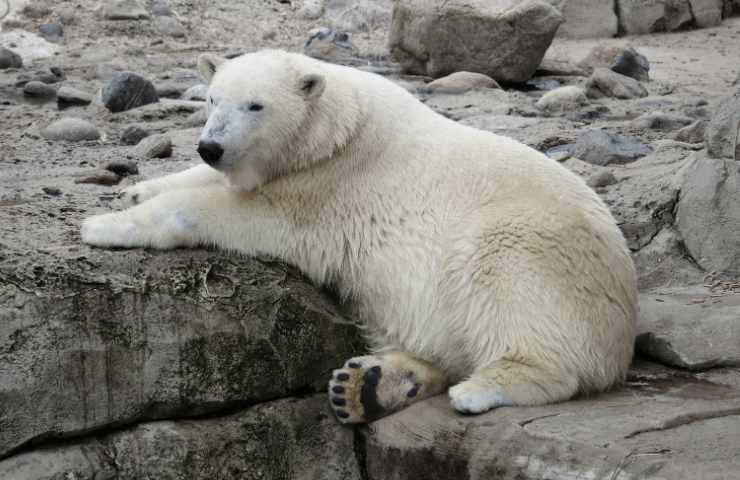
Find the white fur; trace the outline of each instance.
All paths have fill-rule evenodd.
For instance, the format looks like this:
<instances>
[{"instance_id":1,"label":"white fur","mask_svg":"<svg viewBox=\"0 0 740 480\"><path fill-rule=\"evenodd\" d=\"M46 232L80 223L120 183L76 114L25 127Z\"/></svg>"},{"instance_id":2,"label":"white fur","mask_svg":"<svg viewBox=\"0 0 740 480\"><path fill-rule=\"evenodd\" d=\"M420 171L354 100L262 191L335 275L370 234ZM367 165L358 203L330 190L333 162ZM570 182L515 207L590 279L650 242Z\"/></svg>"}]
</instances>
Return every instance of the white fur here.
<instances>
[{"instance_id":1,"label":"white fur","mask_svg":"<svg viewBox=\"0 0 740 480\"><path fill-rule=\"evenodd\" d=\"M375 352L402 351L437 365L453 383L465 380L452 391L454 404L479 411L497 406L505 399L517 406L565 400L578 392L603 391L623 379L631 359L636 308L636 285L634 269L622 235L604 204L577 176L541 154L513 140L460 125L434 113L403 89L379 76L283 52L267 51L246 55L221 64L207 57L198 61L209 80L210 117L202 138L223 141L226 150L219 168L231 185L216 183L167 191L127 211L90 218L83 225L83 241L95 245L169 248L179 245L213 244L250 255L260 253L276 256L298 266L317 283L334 285L368 327L368 339ZM322 79L320 93L303 91L302 81L308 74ZM259 113L243 108L253 101L265 106ZM480 391L494 392L492 398L481 398Z\"/></svg>"}]
</instances>

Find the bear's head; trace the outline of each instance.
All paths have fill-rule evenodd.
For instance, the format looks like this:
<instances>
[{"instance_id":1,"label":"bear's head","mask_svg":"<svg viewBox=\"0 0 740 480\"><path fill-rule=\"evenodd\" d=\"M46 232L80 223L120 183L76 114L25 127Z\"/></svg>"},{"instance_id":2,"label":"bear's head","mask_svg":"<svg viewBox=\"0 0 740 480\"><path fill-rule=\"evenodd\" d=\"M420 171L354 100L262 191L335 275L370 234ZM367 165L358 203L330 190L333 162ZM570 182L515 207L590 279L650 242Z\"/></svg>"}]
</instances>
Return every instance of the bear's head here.
<instances>
[{"instance_id":1,"label":"bear's head","mask_svg":"<svg viewBox=\"0 0 740 480\"><path fill-rule=\"evenodd\" d=\"M300 55L276 51L261 51L226 60L207 54L200 55L197 62L200 73L209 83L207 98L208 119L199 140L198 152L206 163L224 173L234 186L251 189L271 181L278 177L307 167L319 160L321 156L331 155L334 148L326 149L334 140L328 137L335 120L327 118L326 91L327 83L324 64Z\"/></svg>"}]
</instances>

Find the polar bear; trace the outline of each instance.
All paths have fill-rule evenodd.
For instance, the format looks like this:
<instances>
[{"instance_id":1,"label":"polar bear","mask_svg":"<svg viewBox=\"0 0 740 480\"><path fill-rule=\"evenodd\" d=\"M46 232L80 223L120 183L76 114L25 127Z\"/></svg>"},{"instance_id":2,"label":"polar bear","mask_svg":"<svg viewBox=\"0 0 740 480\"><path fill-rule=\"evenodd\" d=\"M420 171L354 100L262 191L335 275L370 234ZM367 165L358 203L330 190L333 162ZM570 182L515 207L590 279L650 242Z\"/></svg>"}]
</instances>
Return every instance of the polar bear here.
<instances>
[{"instance_id":1,"label":"polar bear","mask_svg":"<svg viewBox=\"0 0 740 480\"><path fill-rule=\"evenodd\" d=\"M518 141L461 125L433 112L410 93L381 76L287 52L261 51L226 61L206 54L198 58L199 71L209 80L208 117L197 148L205 163L181 173L140 183L122 192L132 208L89 218L82 224L82 241L93 246L173 248L179 246L212 245L249 254L269 254L296 265L317 284L332 284L364 325L371 354L348 360L329 380L329 399L339 421L346 423L366 422L399 410L412 403L448 390L453 409L463 413L481 413L496 407L536 405L567 400L576 394L604 391L623 380L632 356L636 305L636 274L624 239L607 208L577 175Z\"/></svg>"}]
</instances>

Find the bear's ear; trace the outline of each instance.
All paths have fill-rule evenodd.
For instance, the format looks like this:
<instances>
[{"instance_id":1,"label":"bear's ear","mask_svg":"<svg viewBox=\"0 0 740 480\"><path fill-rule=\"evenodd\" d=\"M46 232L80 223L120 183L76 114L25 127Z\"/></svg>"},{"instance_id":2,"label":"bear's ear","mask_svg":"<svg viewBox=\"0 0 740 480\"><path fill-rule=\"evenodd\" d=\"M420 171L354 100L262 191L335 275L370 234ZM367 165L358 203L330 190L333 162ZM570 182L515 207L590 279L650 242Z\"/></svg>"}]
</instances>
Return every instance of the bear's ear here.
<instances>
[{"instance_id":1,"label":"bear's ear","mask_svg":"<svg viewBox=\"0 0 740 480\"><path fill-rule=\"evenodd\" d=\"M226 61L223 58L209 54L201 54L197 60L197 66L200 73L203 78L209 83L214 75L219 65Z\"/></svg>"},{"instance_id":2,"label":"bear's ear","mask_svg":"<svg viewBox=\"0 0 740 480\"><path fill-rule=\"evenodd\" d=\"M299 85L300 93L308 99L312 99L320 97L324 90L326 81L323 76L316 74L308 74L301 77L299 81Z\"/></svg>"}]
</instances>

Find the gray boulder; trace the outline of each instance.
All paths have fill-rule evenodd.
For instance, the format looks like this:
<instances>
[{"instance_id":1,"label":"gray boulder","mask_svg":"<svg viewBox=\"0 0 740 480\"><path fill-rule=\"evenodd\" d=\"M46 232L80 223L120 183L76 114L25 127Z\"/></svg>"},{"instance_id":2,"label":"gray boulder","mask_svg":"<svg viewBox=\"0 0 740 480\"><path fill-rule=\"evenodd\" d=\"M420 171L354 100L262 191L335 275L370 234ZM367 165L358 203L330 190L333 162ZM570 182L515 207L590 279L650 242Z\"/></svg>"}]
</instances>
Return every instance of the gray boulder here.
<instances>
[{"instance_id":1,"label":"gray boulder","mask_svg":"<svg viewBox=\"0 0 740 480\"><path fill-rule=\"evenodd\" d=\"M554 89L548 92L539 99L536 105L538 108L548 113L559 113L576 111L580 107L588 103L586 96L581 88L574 86L566 86Z\"/></svg>"},{"instance_id":2,"label":"gray boulder","mask_svg":"<svg viewBox=\"0 0 740 480\"><path fill-rule=\"evenodd\" d=\"M231 253L189 249L164 252L93 249L79 243L79 226L83 217L111 210L98 196L109 187L75 183L75 177L89 170L73 162L52 179L42 173L28 174L29 164L10 165L0 177L0 192L11 192L20 201L0 210L0 222L3 226L0 271L0 457L42 441L79 436L149 420L219 413L293 394L324 390L332 369L365 349L358 329L340 314L334 303L293 269L269 259L260 260ZM146 174L160 175L173 168L166 161L150 160ZM57 188L66 194L31 202L43 185ZM39 158L36 173L53 168L54 158ZM191 144L199 133L192 131L178 137L178 145ZM54 218L40 212L54 211Z\"/></svg>"},{"instance_id":3,"label":"gray boulder","mask_svg":"<svg viewBox=\"0 0 740 480\"><path fill-rule=\"evenodd\" d=\"M649 76L650 64L646 57L638 53L634 48L628 47L618 53L609 66L611 70L639 81L649 81Z\"/></svg>"},{"instance_id":4,"label":"gray boulder","mask_svg":"<svg viewBox=\"0 0 740 480\"><path fill-rule=\"evenodd\" d=\"M499 0L492 2L481 0L452 0L440 3L423 0L401 0L395 4L389 42L392 55L408 72L432 76L436 78L458 71L468 71L486 74L502 83L519 83L527 81L536 70L563 19L558 10L542 0Z\"/></svg>"},{"instance_id":5,"label":"gray boulder","mask_svg":"<svg viewBox=\"0 0 740 480\"><path fill-rule=\"evenodd\" d=\"M648 146L636 140L619 135L599 130L587 130L577 138L574 155L578 158L588 163L595 165L604 166L612 164L623 164L632 162L643 156L647 155L650 151Z\"/></svg>"},{"instance_id":6,"label":"gray boulder","mask_svg":"<svg viewBox=\"0 0 740 480\"><path fill-rule=\"evenodd\" d=\"M691 6L688 0L617 0L617 12L619 19L620 31L629 34L641 34L665 31L673 31L691 25L694 19L692 15Z\"/></svg>"},{"instance_id":7,"label":"gray boulder","mask_svg":"<svg viewBox=\"0 0 740 480\"><path fill-rule=\"evenodd\" d=\"M642 84L634 79L618 73L606 68L596 68L588 80L585 86L586 95L590 98L596 98L611 97L621 99L630 99L646 97L649 93Z\"/></svg>"},{"instance_id":8,"label":"gray boulder","mask_svg":"<svg viewBox=\"0 0 740 480\"><path fill-rule=\"evenodd\" d=\"M677 141L688 143L700 143L704 141L706 127L708 122L704 120L700 120L680 129L673 134L672 138Z\"/></svg>"},{"instance_id":9,"label":"gray boulder","mask_svg":"<svg viewBox=\"0 0 740 480\"><path fill-rule=\"evenodd\" d=\"M146 19L150 17L149 13L142 3L137 0L113 0L104 2L101 10L103 17L108 20L135 20Z\"/></svg>"},{"instance_id":10,"label":"gray boulder","mask_svg":"<svg viewBox=\"0 0 740 480\"><path fill-rule=\"evenodd\" d=\"M615 0L546 0L561 12L565 20L557 32L557 36L568 38L603 38L614 37L618 32L618 19L615 12Z\"/></svg>"},{"instance_id":11,"label":"gray boulder","mask_svg":"<svg viewBox=\"0 0 740 480\"><path fill-rule=\"evenodd\" d=\"M11 50L4 47L0 47L0 69L15 68L21 68L23 64L21 56Z\"/></svg>"},{"instance_id":12,"label":"gray boulder","mask_svg":"<svg viewBox=\"0 0 740 480\"><path fill-rule=\"evenodd\" d=\"M171 156L173 148L170 136L163 134L158 134L156 135L148 135L141 139L139 143L133 149L134 156L145 159L158 158L166 158Z\"/></svg>"},{"instance_id":13,"label":"gray boulder","mask_svg":"<svg viewBox=\"0 0 740 480\"><path fill-rule=\"evenodd\" d=\"M689 1L696 26L700 28L710 27L719 25L721 23L723 16L723 0L689 0Z\"/></svg>"},{"instance_id":14,"label":"gray boulder","mask_svg":"<svg viewBox=\"0 0 740 480\"><path fill-rule=\"evenodd\" d=\"M638 351L666 365L691 370L703 370L720 366L740 366L740 297L733 294L732 290L722 295L722 281L717 281L713 291L703 286L675 289L657 294L645 294L640 297L640 313L636 346Z\"/></svg>"},{"instance_id":15,"label":"gray boulder","mask_svg":"<svg viewBox=\"0 0 740 480\"><path fill-rule=\"evenodd\" d=\"M57 92L57 101L61 109L62 108L76 106L82 106L90 104L93 100L93 96L86 92L67 86L61 86Z\"/></svg>"},{"instance_id":16,"label":"gray boulder","mask_svg":"<svg viewBox=\"0 0 740 480\"><path fill-rule=\"evenodd\" d=\"M159 99L155 87L150 81L135 73L131 72L122 72L116 74L103 89L102 94L102 100L104 105L113 113L119 112L145 105L157 102Z\"/></svg>"},{"instance_id":17,"label":"gray boulder","mask_svg":"<svg viewBox=\"0 0 740 480\"><path fill-rule=\"evenodd\" d=\"M46 139L57 141L70 141L75 142L89 140L96 140L100 138L100 134L97 128L91 123L85 120L71 117L66 117L52 123L41 130L41 136Z\"/></svg>"},{"instance_id":18,"label":"gray boulder","mask_svg":"<svg viewBox=\"0 0 740 480\"><path fill-rule=\"evenodd\" d=\"M423 90L432 93L447 93L451 94L462 93L472 90L489 89L496 89L501 88L495 80L488 76L483 74L472 72L466 72L456 72L441 78L435 80L426 85Z\"/></svg>"},{"instance_id":19,"label":"gray boulder","mask_svg":"<svg viewBox=\"0 0 740 480\"><path fill-rule=\"evenodd\" d=\"M354 450L353 431L340 425L334 418L325 395L316 395L303 399L288 399L265 403L230 415L207 419L151 422L49 448L42 448L18 455L0 462L0 478L18 480L61 479L91 480L109 478L124 480L186 478L190 480L230 479L361 480L360 466Z\"/></svg>"},{"instance_id":20,"label":"gray boulder","mask_svg":"<svg viewBox=\"0 0 740 480\"><path fill-rule=\"evenodd\" d=\"M693 119L679 115L660 112L651 112L639 116L631 122L631 127L637 129L646 129L664 131L670 131L679 129L693 123Z\"/></svg>"},{"instance_id":21,"label":"gray boulder","mask_svg":"<svg viewBox=\"0 0 740 480\"><path fill-rule=\"evenodd\" d=\"M728 159L717 159L698 154L686 169L678 206L677 227L683 238L687 249L696 262L707 271L740 273L740 202L740 178L736 162Z\"/></svg>"}]
</instances>

